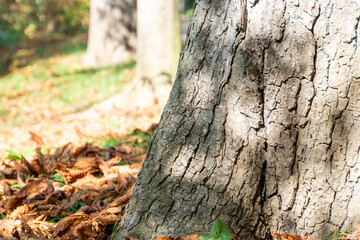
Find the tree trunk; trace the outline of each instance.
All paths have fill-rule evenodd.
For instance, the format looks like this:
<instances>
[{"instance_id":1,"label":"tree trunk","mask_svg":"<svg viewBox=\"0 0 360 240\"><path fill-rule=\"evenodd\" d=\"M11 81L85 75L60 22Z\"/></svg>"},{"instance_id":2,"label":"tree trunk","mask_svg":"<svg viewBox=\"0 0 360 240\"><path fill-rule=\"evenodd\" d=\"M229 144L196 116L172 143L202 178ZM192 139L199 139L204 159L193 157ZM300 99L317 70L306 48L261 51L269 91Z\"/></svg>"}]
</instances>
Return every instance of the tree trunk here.
<instances>
[{"instance_id":1,"label":"tree trunk","mask_svg":"<svg viewBox=\"0 0 360 240\"><path fill-rule=\"evenodd\" d=\"M137 60L136 77L133 86L134 91L138 92L132 101L142 101L147 104L152 103L152 98L156 97L164 106L168 98L174 81L181 49L181 42L180 21L179 17L180 5L179 0L138 0L138 22L137 27L138 31L137 50ZM150 96L147 100L145 95Z\"/></svg>"},{"instance_id":2,"label":"tree trunk","mask_svg":"<svg viewBox=\"0 0 360 240\"><path fill-rule=\"evenodd\" d=\"M360 100L360 54L357 50L360 8L354 1L346 0L271 1L259 0L240 1L222 0L204 0L197 3L174 86L158 127L149 145L147 155L117 235L118 240L124 233L142 239L152 239L159 236L176 236L194 233L207 234L210 226L217 217L223 220L243 239L270 239L270 231L285 232L303 235L311 233L316 240L333 230L360 224L360 208L356 206L360 201Z\"/></svg>"},{"instance_id":3,"label":"tree trunk","mask_svg":"<svg viewBox=\"0 0 360 240\"><path fill-rule=\"evenodd\" d=\"M84 61L84 65L90 67L101 67L111 65L115 65L135 58L136 40L136 0L91 0L90 11L90 19L89 34L87 52Z\"/></svg>"}]
</instances>

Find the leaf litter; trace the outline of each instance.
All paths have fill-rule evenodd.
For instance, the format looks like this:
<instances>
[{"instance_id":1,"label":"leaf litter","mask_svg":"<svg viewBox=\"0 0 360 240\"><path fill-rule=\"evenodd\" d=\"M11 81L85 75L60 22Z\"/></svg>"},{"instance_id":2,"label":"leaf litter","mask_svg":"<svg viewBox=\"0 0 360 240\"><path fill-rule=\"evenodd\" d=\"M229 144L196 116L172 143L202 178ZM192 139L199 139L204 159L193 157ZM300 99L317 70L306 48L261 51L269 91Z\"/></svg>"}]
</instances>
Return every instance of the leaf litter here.
<instances>
[{"instance_id":1,"label":"leaf litter","mask_svg":"<svg viewBox=\"0 0 360 240\"><path fill-rule=\"evenodd\" d=\"M147 143L139 140L136 135L151 134L156 125L152 125L146 132L136 129L131 137L127 136L131 141L120 142L116 145L104 148L88 143L79 147L67 143L53 152L44 154L40 147L44 145L43 139L35 133L31 132L31 139L37 144L36 155L29 159L23 156L10 151L8 157L0 162L0 240L25 239L39 239L43 240L52 239L108 239L113 235L116 225L120 222L126 206L135 185L135 180L145 157L144 150ZM218 219L212 227L209 236L201 236L196 234L183 237L159 237L155 240L208 240L229 239L240 240L231 229ZM360 227L349 231L336 231L327 239L360 239ZM312 240L311 236L303 237L286 233L270 232L274 240ZM139 240L130 236L124 235L123 240ZM135 147L134 142L140 142L144 144L143 148Z\"/></svg>"},{"instance_id":2,"label":"leaf litter","mask_svg":"<svg viewBox=\"0 0 360 240\"><path fill-rule=\"evenodd\" d=\"M115 224L119 222L132 192L138 172L145 157L144 151L130 144L120 143L118 145L106 149L90 144L77 147L67 144L57 149L52 153L43 154L40 148L36 148L36 155L28 159L24 156L4 158L0 164L0 239L106 239L110 236ZM42 138L31 132L32 139L40 146L44 144Z\"/></svg>"}]
</instances>

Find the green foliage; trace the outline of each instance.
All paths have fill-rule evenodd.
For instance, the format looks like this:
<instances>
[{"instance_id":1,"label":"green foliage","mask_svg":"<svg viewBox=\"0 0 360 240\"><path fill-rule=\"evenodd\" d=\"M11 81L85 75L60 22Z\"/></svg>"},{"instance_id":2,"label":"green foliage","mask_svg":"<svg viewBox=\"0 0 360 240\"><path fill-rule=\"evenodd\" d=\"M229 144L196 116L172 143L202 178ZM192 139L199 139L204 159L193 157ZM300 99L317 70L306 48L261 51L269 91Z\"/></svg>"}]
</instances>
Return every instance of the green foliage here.
<instances>
[{"instance_id":1,"label":"green foliage","mask_svg":"<svg viewBox=\"0 0 360 240\"><path fill-rule=\"evenodd\" d=\"M201 235L200 240L232 240L233 238L233 237L230 230L226 225L225 223L218 219L216 219L211 228L210 232L210 236L202 236Z\"/></svg>"},{"instance_id":2,"label":"green foliage","mask_svg":"<svg viewBox=\"0 0 360 240\"><path fill-rule=\"evenodd\" d=\"M89 4L89 0L65 0L61 1L51 0L18 0L14 1L8 0L0 0L0 13L2 17L0 21L0 29L9 34L14 38L10 40L22 39L26 38L31 39L39 35L46 36L49 34L73 34L81 30L86 28L88 24Z\"/></svg>"},{"instance_id":3,"label":"green foliage","mask_svg":"<svg viewBox=\"0 0 360 240\"><path fill-rule=\"evenodd\" d=\"M54 217L48 217L47 216L46 221L52 223L57 223L62 219L70 215L64 214L62 215L61 215Z\"/></svg>"},{"instance_id":4,"label":"green foliage","mask_svg":"<svg viewBox=\"0 0 360 240\"><path fill-rule=\"evenodd\" d=\"M122 165L128 165L132 163L130 161L130 163L126 161L122 160L120 162L115 165L117 165L121 166Z\"/></svg>"},{"instance_id":5,"label":"green foliage","mask_svg":"<svg viewBox=\"0 0 360 240\"><path fill-rule=\"evenodd\" d=\"M50 178L51 181L55 181L60 183L64 185L65 183L65 181L60 174L54 173L52 173L49 178Z\"/></svg>"},{"instance_id":6,"label":"green foliage","mask_svg":"<svg viewBox=\"0 0 360 240\"><path fill-rule=\"evenodd\" d=\"M111 147L115 147L120 143L120 139L115 137L110 134L108 136L103 139L103 143L101 144L104 149L107 149Z\"/></svg>"},{"instance_id":7,"label":"green foliage","mask_svg":"<svg viewBox=\"0 0 360 240\"><path fill-rule=\"evenodd\" d=\"M11 61L11 57L16 47L26 40L37 38L37 39L56 38L62 38L66 35L72 35L76 33L83 32L87 29L88 24L89 4L89 0L65 0L61 1L51 0L0 0L0 74L7 71Z\"/></svg>"},{"instance_id":8,"label":"green foliage","mask_svg":"<svg viewBox=\"0 0 360 240\"><path fill-rule=\"evenodd\" d=\"M354 236L353 235L356 230L355 228L349 228L351 229L340 230L333 233L329 236L321 239L325 240L329 240L352 239L358 239Z\"/></svg>"},{"instance_id":9,"label":"green foliage","mask_svg":"<svg viewBox=\"0 0 360 240\"><path fill-rule=\"evenodd\" d=\"M151 139L153 132L153 131L144 132L138 129L135 129L132 133L128 135L127 140L122 141L126 144L130 144L132 148L140 148L144 150L146 150L148 143ZM140 153L135 153L138 154Z\"/></svg>"},{"instance_id":10,"label":"green foliage","mask_svg":"<svg viewBox=\"0 0 360 240\"><path fill-rule=\"evenodd\" d=\"M6 215L2 213L0 215L0 219L5 219L6 217Z\"/></svg>"},{"instance_id":11,"label":"green foliage","mask_svg":"<svg viewBox=\"0 0 360 240\"><path fill-rule=\"evenodd\" d=\"M74 203L71 207L70 207L66 209L73 213L75 213L78 209L79 211L80 207L87 205L86 204L80 200L79 200L75 202Z\"/></svg>"},{"instance_id":12,"label":"green foliage","mask_svg":"<svg viewBox=\"0 0 360 240\"><path fill-rule=\"evenodd\" d=\"M13 184L9 186L11 189L21 189L24 187L21 185L17 184Z\"/></svg>"},{"instance_id":13,"label":"green foliage","mask_svg":"<svg viewBox=\"0 0 360 240\"><path fill-rule=\"evenodd\" d=\"M184 15L188 17L189 18L191 18L192 17L195 4L195 0L184 0Z\"/></svg>"},{"instance_id":14,"label":"green foliage","mask_svg":"<svg viewBox=\"0 0 360 240\"><path fill-rule=\"evenodd\" d=\"M9 153L7 157L5 158L8 159L15 159L20 161L21 159L21 155L9 149L8 149L5 151Z\"/></svg>"}]
</instances>

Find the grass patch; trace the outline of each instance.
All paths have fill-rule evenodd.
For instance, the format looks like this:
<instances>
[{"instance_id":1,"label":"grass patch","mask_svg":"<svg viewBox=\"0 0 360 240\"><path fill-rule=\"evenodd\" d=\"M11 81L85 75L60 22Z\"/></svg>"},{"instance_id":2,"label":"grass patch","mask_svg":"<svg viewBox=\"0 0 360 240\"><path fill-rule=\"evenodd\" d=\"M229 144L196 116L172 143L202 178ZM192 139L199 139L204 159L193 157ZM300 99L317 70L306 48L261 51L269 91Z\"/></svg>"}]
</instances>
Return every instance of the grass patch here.
<instances>
[{"instance_id":1,"label":"grass patch","mask_svg":"<svg viewBox=\"0 0 360 240\"><path fill-rule=\"evenodd\" d=\"M326 240L331 240L346 239L350 240L351 239L359 239L358 236L355 236L356 229L355 228L351 228L349 229L341 230L333 232L330 236L321 239Z\"/></svg>"},{"instance_id":2,"label":"grass patch","mask_svg":"<svg viewBox=\"0 0 360 240\"><path fill-rule=\"evenodd\" d=\"M135 129L135 130L126 135L118 136L119 135L114 135L110 133L104 136L100 136L97 138L89 142L93 142L97 145L100 146L105 149L118 146L119 144L128 146L135 151L135 154L141 154L145 152L154 130L150 130L147 132L142 131L138 129ZM121 165L123 164L118 164Z\"/></svg>"},{"instance_id":3,"label":"grass patch","mask_svg":"<svg viewBox=\"0 0 360 240\"><path fill-rule=\"evenodd\" d=\"M134 75L135 63L129 62L118 66L95 69L82 67L82 60L86 50L86 39L76 37L67 41L62 41L52 44L29 47L16 51L13 57L13 63L8 74L0 77L0 100L2 104L0 111L0 124L8 128L26 124L33 124L44 118L41 115L52 117L65 114L78 112L88 108L95 104L108 98L121 91L125 82L129 82Z\"/></svg>"}]
</instances>

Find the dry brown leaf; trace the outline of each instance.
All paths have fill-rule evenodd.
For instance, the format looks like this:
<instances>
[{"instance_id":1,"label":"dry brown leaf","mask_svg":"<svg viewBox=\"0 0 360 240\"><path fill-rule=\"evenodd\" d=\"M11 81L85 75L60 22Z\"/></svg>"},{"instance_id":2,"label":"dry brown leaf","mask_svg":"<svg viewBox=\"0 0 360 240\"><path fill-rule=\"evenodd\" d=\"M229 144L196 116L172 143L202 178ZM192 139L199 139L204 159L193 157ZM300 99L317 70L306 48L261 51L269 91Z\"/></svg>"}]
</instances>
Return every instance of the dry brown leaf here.
<instances>
[{"instance_id":1,"label":"dry brown leaf","mask_svg":"<svg viewBox=\"0 0 360 240\"><path fill-rule=\"evenodd\" d=\"M33 132L31 131L29 131L29 133L31 137L32 140L40 147L44 146L45 145L43 140L42 137L41 137Z\"/></svg>"},{"instance_id":2,"label":"dry brown leaf","mask_svg":"<svg viewBox=\"0 0 360 240\"><path fill-rule=\"evenodd\" d=\"M21 173L28 173L28 169L27 171L18 161L14 161L14 165L16 170L18 174Z\"/></svg>"},{"instance_id":3,"label":"dry brown leaf","mask_svg":"<svg viewBox=\"0 0 360 240\"><path fill-rule=\"evenodd\" d=\"M43 234L43 231L42 231L38 228L39 224L29 223L31 222L27 223L32 230L32 236L36 239L49 239L44 236L47 235L45 231L45 234Z\"/></svg>"},{"instance_id":4,"label":"dry brown leaf","mask_svg":"<svg viewBox=\"0 0 360 240\"><path fill-rule=\"evenodd\" d=\"M121 217L117 215L113 214L108 214L110 215L106 215L97 217L95 221L98 222L100 222L106 224L110 224L112 225L121 220Z\"/></svg>"},{"instance_id":5,"label":"dry brown leaf","mask_svg":"<svg viewBox=\"0 0 360 240\"><path fill-rule=\"evenodd\" d=\"M87 150L89 145L88 143L83 146L78 147L73 150L72 155L75 158L79 158L77 157L83 156L83 155Z\"/></svg>"},{"instance_id":6,"label":"dry brown leaf","mask_svg":"<svg viewBox=\"0 0 360 240\"><path fill-rule=\"evenodd\" d=\"M121 219L123 211L130 196L135 183L133 176L137 174L141 166L141 162L126 166L113 166L122 160L131 161L135 159L142 160L146 155L134 156L135 150L125 145L119 148L104 149L88 144L75 150L68 144L56 150L55 154L42 154L38 147L37 154L31 162L22 157L22 165L14 160L5 160L0 162L0 173L2 177L0 191L6 188L7 193L0 202L0 213L5 213L8 218L18 219L23 218L11 237L18 236L24 239L73 239L77 238L89 240L94 239L106 239L106 230ZM61 185L57 182L52 183L48 180L31 177L26 181L30 181L25 185L23 181L23 174L28 173L36 175L45 174L53 174L55 170L59 172L66 181L76 181L70 184ZM57 225L46 222L47 217L57 217L64 214L69 215L61 220ZM80 200L87 205L80 207L74 215L67 208L73 206L75 202ZM21 190L9 189L9 184L20 184L24 186ZM89 174L100 170L105 175L99 178Z\"/></svg>"},{"instance_id":7,"label":"dry brown leaf","mask_svg":"<svg viewBox=\"0 0 360 240\"><path fill-rule=\"evenodd\" d=\"M39 179L41 180L37 180L29 182L27 185L20 190L19 194L21 197L23 193L24 194L27 196L27 200L30 200L34 198L38 195L42 193L47 194L54 192L54 188L52 184L49 180L45 179Z\"/></svg>"},{"instance_id":8,"label":"dry brown leaf","mask_svg":"<svg viewBox=\"0 0 360 240\"><path fill-rule=\"evenodd\" d=\"M121 156L117 155L116 156L107 161L106 160L108 167L109 167L113 166L121 162L122 158Z\"/></svg>"},{"instance_id":9,"label":"dry brown leaf","mask_svg":"<svg viewBox=\"0 0 360 240\"><path fill-rule=\"evenodd\" d=\"M1 180L2 192L6 194L4 195L11 196L12 194L11 190L9 186L6 182L2 181Z\"/></svg>"},{"instance_id":10,"label":"dry brown leaf","mask_svg":"<svg viewBox=\"0 0 360 240\"><path fill-rule=\"evenodd\" d=\"M301 236L288 234L289 233L283 233L279 234L275 232L272 231L271 233L272 237L278 240L304 240L307 238L302 238Z\"/></svg>"},{"instance_id":11,"label":"dry brown leaf","mask_svg":"<svg viewBox=\"0 0 360 240\"><path fill-rule=\"evenodd\" d=\"M52 234L55 230L54 223L47 222L45 221L41 221L33 220L29 223L31 226L36 225L36 229L37 227L41 232L44 235L49 239L50 239Z\"/></svg>"},{"instance_id":12,"label":"dry brown leaf","mask_svg":"<svg viewBox=\"0 0 360 240\"><path fill-rule=\"evenodd\" d=\"M199 240L200 239L200 235L194 234L196 235L191 235L180 238L179 240Z\"/></svg>"},{"instance_id":13,"label":"dry brown leaf","mask_svg":"<svg viewBox=\"0 0 360 240\"><path fill-rule=\"evenodd\" d=\"M13 196L12 196L3 203L3 207L6 209L11 210L9 209L14 209L21 204L23 200L26 197L24 196L19 196L15 195Z\"/></svg>"},{"instance_id":14,"label":"dry brown leaf","mask_svg":"<svg viewBox=\"0 0 360 240\"><path fill-rule=\"evenodd\" d=\"M8 219L1 219L0 222L0 237L13 237L17 232L17 228L21 225L21 221L20 220Z\"/></svg>"},{"instance_id":15,"label":"dry brown leaf","mask_svg":"<svg viewBox=\"0 0 360 240\"><path fill-rule=\"evenodd\" d=\"M92 209L87 205L83 206L82 206L75 212L78 213L87 213Z\"/></svg>"},{"instance_id":16,"label":"dry brown leaf","mask_svg":"<svg viewBox=\"0 0 360 240\"><path fill-rule=\"evenodd\" d=\"M51 204L56 203L56 202L65 198L65 194L64 191L60 190L57 190L57 191L50 193L52 194L47 195L46 199L43 202L43 204Z\"/></svg>"},{"instance_id":17,"label":"dry brown leaf","mask_svg":"<svg viewBox=\"0 0 360 240\"><path fill-rule=\"evenodd\" d=\"M105 177L110 174L110 169L107 163L108 162L106 162L103 160L98 158L97 160L96 158L96 161L100 170L101 170Z\"/></svg>"},{"instance_id":18,"label":"dry brown leaf","mask_svg":"<svg viewBox=\"0 0 360 240\"><path fill-rule=\"evenodd\" d=\"M65 170L56 170L63 178L65 181L66 182L71 182L79 178L81 178L87 175L88 173L88 171L84 170L77 170L67 169Z\"/></svg>"},{"instance_id":19,"label":"dry brown leaf","mask_svg":"<svg viewBox=\"0 0 360 240\"><path fill-rule=\"evenodd\" d=\"M76 163L74 165L72 169L75 170L82 170L91 171L100 169L98 167L97 158L91 157L87 158L82 158L78 159Z\"/></svg>"},{"instance_id":20,"label":"dry brown leaf","mask_svg":"<svg viewBox=\"0 0 360 240\"><path fill-rule=\"evenodd\" d=\"M35 207L34 210L39 215L48 213L48 216L51 217L56 217L60 215L70 214L69 213L69 211L68 211L61 206L50 204L46 205L40 205Z\"/></svg>"},{"instance_id":21,"label":"dry brown leaf","mask_svg":"<svg viewBox=\"0 0 360 240\"><path fill-rule=\"evenodd\" d=\"M74 226L87 219L88 219L89 216L87 214L83 213L77 213L66 217L60 220L58 224L55 229L53 236L56 237L61 237L61 236L66 234L66 232L71 231Z\"/></svg>"},{"instance_id":22,"label":"dry brown leaf","mask_svg":"<svg viewBox=\"0 0 360 240\"><path fill-rule=\"evenodd\" d=\"M83 177L76 180L76 182L72 183L72 187L73 186L77 188L82 188L88 187L85 189L91 189L96 190L94 189L98 187L99 178L96 177L90 174L88 174ZM95 191L100 192L98 189Z\"/></svg>"},{"instance_id":23,"label":"dry brown leaf","mask_svg":"<svg viewBox=\"0 0 360 240\"><path fill-rule=\"evenodd\" d=\"M29 163L25 157L21 155L21 162L26 165L32 175L37 175L37 173L33 166Z\"/></svg>"},{"instance_id":24,"label":"dry brown leaf","mask_svg":"<svg viewBox=\"0 0 360 240\"><path fill-rule=\"evenodd\" d=\"M183 237L176 238L168 237L159 237L154 240L198 240L200 239L200 235L196 235L198 234L194 235L190 235Z\"/></svg>"},{"instance_id":25,"label":"dry brown leaf","mask_svg":"<svg viewBox=\"0 0 360 240\"><path fill-rule=\"evenodd\" d=\"M64 158L67 155L69 155L69 151L68 149L71 144L72 143L68 143L64 145L60 148L56 149L54 156L54 159L58 160L57 161L57 162Z\"/></svg>"},{"instance_id":26,"label":"dry brown leaf","mask_svg":"<svg viewBox=\"0 0 360 240\"><path fill-rule=\"evenodd\" d=\"M121 207L113 207L109 208L105 209L106 210L102 213L105 214L116 214L120 215L122 213L122 209L124 208Z\"/></svg>"},{"instance_id":27,"label":"dry brown leaf","mask_svg":"<svg viewBox=\"0 0 360 240\"><path fill-rule=\"evenodd\" d=\"M74 230L77 237L79 237L80 240L91 239L95 239L97 236L97 232L96 234L95 228L94 230L91 222L83 222L76 226Z\"/></svg>"},{"instance_id":28,"label":"dry brown leaf","mask_svg":"<svg viewBox=\"0 0 360 240\"><path fill-rule=\"evenodd\" d=\"M9 214L9 218L14 219L18 219L22 216L26 214L29 214L31 212L32 208L32 206L27 204L24 204L18 207Z\"/></svg>"},{"instance_id":29,"label":"dry brown leaf","mask_svg":"<svg viewBox=\"0 0 360 240\"><path fill-rule=\"evenodd\" d=\"M45 221L48 216L50 212L50 211L47 212L35 218L34 221L38 222L42 222Z\"/></svg>"},{"instance_id":30,"label":"dry brown leaf","mask_svg":"<svg viewBox=\"0 0 360 240\"><path fill-rule=\"evenodd\" d=\"M118 206L127 201L130 197L134 188L135 184L133 184L126 193L126 194L120 197L115 200L110 204L109 203L109 207L114 207Z\"/></svg>"},{"instance_id":31,"label":"dry brown leaf","mask_svg":"<svg viewBox=\"0 0 360 240\"><path fill-rule=\"evenodd\" d=\"M28 224L23 218L19 219L21 220L21 226L20 224L21 230L21 234L20 232L21 236L23 234L32 235L33 233L32 229Z\"/></svg>"},{"instance_id":32,"label":"dry brown leaf","mask_svg":"<svg viewBox=\"0 0 360 240\"><path fill-rule=\"evenodd\" d=\"M41 173L42 174L47 174L48 176L48 171L47 166L50 170L50 165L48 164L46 164L46 160L44 155L42 153L41 148L37 148L36 150L37 154L37 158L36 159L38 160Z\"/></svg>"},{"instance_id":33,"label":"dry brown leaf","mask_svg":"<svg viewBox=\"0 0 360 240\"><path fill-rule=\"evenodd\" d=\"M133 150L132 150L131 146L122 144L120 143L117 147L116 145L116 150L120 152L120 153L127 154L131 154Z\"/></svg>"},{"instance_id":34,"label":"dry brown leaf","mask_svg":"<svg viewBox=\"0 0 360 240\"><path fill-rule=\"evenodd\" d=\"M123 238L125 240L139 240L128 235L124 235Z\"/></svg>"}]
</instances>

